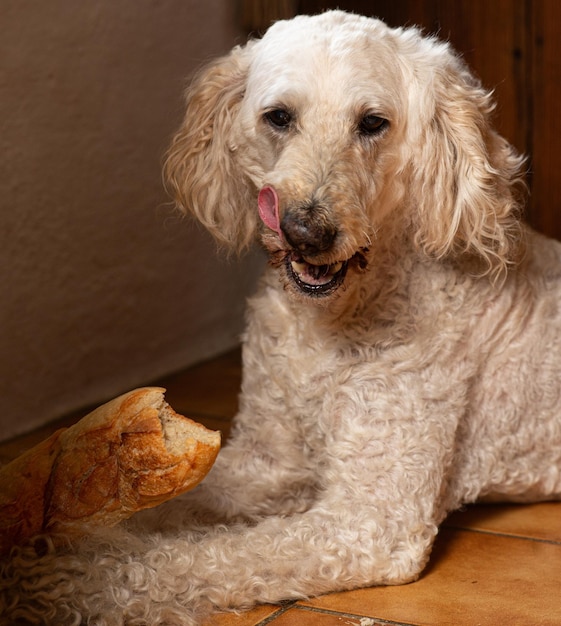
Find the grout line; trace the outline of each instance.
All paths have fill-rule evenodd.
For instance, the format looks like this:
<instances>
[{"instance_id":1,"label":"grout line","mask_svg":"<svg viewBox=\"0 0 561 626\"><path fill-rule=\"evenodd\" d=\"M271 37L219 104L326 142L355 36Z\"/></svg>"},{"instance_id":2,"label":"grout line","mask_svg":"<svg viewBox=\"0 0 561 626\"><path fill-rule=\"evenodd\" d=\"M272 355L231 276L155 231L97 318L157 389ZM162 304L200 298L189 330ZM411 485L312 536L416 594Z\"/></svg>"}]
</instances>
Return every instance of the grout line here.
<instances>
[{"instance_id":1,"label":"grout line","mask_svg":"<svg viewBox=\"0 0 561 626\"><path fill-rule=\"evenodd\" d=\"M294 602L290 602L285 605L280 607L280 608L270 615L257 623L255 626L265 626L272 623L276 618L281 616L289 610L294 607Z\"/></svg>"},{"instance_id":2,"label":"grout line","mask_svg":"<svg viewBox=\"0 0 561 626\"><path fill-rule=\"evenodd\" d=\"M447 525L446 528L452 530L457 530L500 537L503 538L515 539L539 543L543 543L552 545L561 546L561 540L556 540L539 538L511 533L490 530L459 526Z\"/></svg>"},{"instance_id":3,"label":"grout line","mask_svg":"<svg viewBox=\"0 0 561 626\"><path fill-rule=\"evenodd\" d=\"M389 620L344 612L328 609L324 609L320 607L315 607L298 604L291 608L299 610L311 612L313 613L324 614L351 619L359 620L361 626L377 626L381 625L396 626L415 626L414 624Z\"/></svg>"}]
</instances>

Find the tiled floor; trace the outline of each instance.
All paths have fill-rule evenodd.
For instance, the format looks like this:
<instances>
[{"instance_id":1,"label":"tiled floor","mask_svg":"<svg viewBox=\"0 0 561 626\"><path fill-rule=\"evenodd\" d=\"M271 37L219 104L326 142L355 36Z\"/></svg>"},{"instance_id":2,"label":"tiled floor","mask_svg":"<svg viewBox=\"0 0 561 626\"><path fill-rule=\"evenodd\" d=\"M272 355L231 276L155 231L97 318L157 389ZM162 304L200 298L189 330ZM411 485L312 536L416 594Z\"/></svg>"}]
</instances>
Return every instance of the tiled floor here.
<instances>
[{"instance_id":1,"label":"tiled floor","mask_svg":"<svg viewBox=\"0 0 561 626\"><path fill-rule=\"evenodd\" d=\"M437 540L429 566L419 581L405 586L367 589L331 595L282 606L262 606L240 615L217 615L204 626L255 626L269 624L276 626L377 626L388 625L475 626L561 626L561 503L545 503L527 506L505 505L472 507L451 517L445 524ZM157 383L167 388L166 399L176 410L228 435L230 418L235 414L240 377L239 352L235 351ZM48 434L50 427L32 434L0 445L0 462L8 460Z\"/></svg>"}]
</instances>

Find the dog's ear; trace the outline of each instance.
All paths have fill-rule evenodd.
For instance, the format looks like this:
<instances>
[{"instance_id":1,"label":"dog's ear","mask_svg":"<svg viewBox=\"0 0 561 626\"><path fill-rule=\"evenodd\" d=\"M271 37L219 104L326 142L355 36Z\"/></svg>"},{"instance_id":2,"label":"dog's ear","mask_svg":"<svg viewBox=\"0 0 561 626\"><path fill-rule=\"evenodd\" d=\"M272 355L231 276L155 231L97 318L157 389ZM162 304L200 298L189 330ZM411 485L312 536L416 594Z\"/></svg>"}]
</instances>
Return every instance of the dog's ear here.
<instances>
[{"instance_id":1,"label":"dog's ear","mask_svg":"<svg viewBox=\"0 0 561 626\"><path fill-rule=\"evenodd\" d=\"M233 125L244 94L253 42L249 42L246 46L234 48L228 55L214 61L199 72L186 92L186 113L182 124L172 141L164 164L164 179L171 194L181 210L192 213L210 232L221 243L232 249L242 250L251 243L255 231L257 211L250 211L251 202L248 185L235 166L235 147L230 139Z\"/></svg>"},{"instance_id":2,"label":"dog's ear","mask_svg":"<svg viewBox=\"0 0 561 626\"><path fill-rule=\"evenodd\" d=\"M441 258L450 255L467 254L483 263L481 270L496 277L500 275L523 255L524 246L520 216L525 187L520 172L524 159L517 155L512 147L491 128L489 118L494 106L489 93L484 90L458 59L454 59L446 71L436 74L433 85L435 92L434 115L421 132L414 167L412 193L416 194L413 204L417 206L417 229L416 242L428 254Z\"/></svg>"}]
</instances>

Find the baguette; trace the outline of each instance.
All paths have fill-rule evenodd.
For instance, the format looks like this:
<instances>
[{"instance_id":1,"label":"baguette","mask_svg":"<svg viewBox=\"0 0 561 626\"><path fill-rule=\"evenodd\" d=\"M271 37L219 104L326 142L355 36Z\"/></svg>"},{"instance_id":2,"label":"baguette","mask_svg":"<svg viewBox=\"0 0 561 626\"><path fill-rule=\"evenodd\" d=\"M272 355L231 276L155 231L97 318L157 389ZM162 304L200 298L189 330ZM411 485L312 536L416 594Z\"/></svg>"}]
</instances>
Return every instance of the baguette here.
<instances>
[{"instance_id":1,"label":"baguette","mask_svg":"<svg viewBox=\"0 0 561 626\"><path fill-rule=\"evenodd\" d=\"M70 428L60 430L0 470L0 554L38 533L83 533L91 525L112 526L143 509L153 507L194 487L203 479L212 466L220 448L220 434L174 412L164 399L164 389L152 387L131 391L99 407Z\"/></svg>"}]
</instances>

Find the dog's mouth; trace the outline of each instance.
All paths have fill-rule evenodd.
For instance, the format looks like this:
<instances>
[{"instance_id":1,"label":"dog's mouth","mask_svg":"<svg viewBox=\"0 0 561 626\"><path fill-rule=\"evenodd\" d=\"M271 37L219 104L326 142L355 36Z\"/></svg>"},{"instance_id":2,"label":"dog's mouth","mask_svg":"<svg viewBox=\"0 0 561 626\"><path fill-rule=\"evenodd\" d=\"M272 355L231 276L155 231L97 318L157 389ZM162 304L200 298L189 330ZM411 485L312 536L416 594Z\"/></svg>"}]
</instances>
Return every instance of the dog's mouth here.
<instances>
[{"instance_id":1,"label":"dog's mouth","mask_svg":"<svg viewBox=\"0 0 561 626\"><path fill-rule=\"evenodd\" d=\"M331 294L343 284L348 268L348 260L336 262L332 264L316 265L310 263L294 252L286 256L285 262L287 273L289 277L300 291L307 295L314 296L326 296Z\"/></svg>"}]
</instances>

